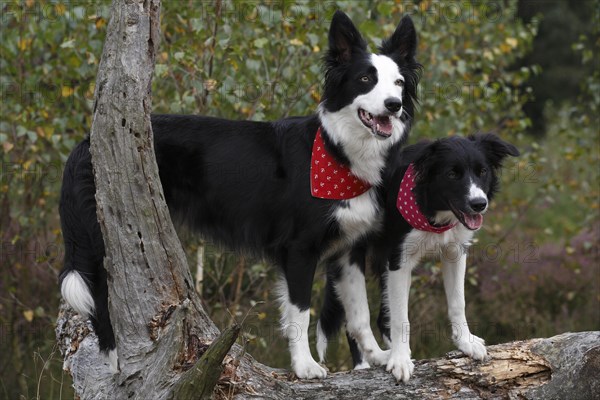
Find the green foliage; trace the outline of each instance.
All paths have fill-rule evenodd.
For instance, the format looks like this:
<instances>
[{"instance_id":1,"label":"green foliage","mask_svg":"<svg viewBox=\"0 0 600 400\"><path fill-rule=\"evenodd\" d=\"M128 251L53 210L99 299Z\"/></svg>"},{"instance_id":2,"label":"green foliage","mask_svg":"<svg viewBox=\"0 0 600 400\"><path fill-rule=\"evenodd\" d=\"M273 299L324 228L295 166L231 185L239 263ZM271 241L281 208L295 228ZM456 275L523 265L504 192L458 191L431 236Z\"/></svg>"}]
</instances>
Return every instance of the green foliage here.
<instances>
[{"instance_id":1,"label":"green foliage","mask_svg":"<svg viewBox=\"0 0 600 400\"><path fill-rule=\"evenodd\" d=\"M89 129L91 119L90 108L98 59L102 49L108 8L80 2L76 4L31 0L0 3L0 27L2 34L0 45L0 85L2 99L0 103L0 142L1 152L0 181L0 235L1 239L0 306L0 352L5 355L0 362L3 394L8 398L41 396L47 398L57 398L61 392L68 397L70 392L69 377L62 374L60 355L54 350L53 330L59 298L56 283L63 253L57 211L57 205L62 166L69 152Z\"/></svg>"},{"instance_id":2,"label":"green foliage","mask_svg":"<svg viewBox=\"0 0 600 400\"><path fill-rule=\"evenodd\" d=\"M594 0L580 2L576 5L569 0L559 0L550 2L531 0L520 0L518 4L518 15L526 21L534 19L539 19L538 35L534 38L532 51L516 65L528 65L535 64L539 65L541 72L527 81L535 93L536 103L531 104L527 111L530 118L538 117L529 129L531 133L543 137L547 131L543 117L545 106L549 99L556 104L560 104L571 101L581 94L582 90L581 82L594 72L594 66L590 63L581 64L581 58L573 44L579 40L580 35L587 35L594 28L598 10L598 2Z\"/></svg>"},{"instance_id":3,"label":"green foliage","mask_svg":"<svg viewBox=\"0 0 600 400\"><path fill-rule=\"evenodd\" d=\"M582 99L548 109L552 127L545 141L534 141L523 133L530 123L522 112L522 105L533 100L526 79L540 73L536 65L513 66L529 52L538 24L534 18L528 25L515 18L516 2L440 2L276 0L278 1L189 1L163 2L161 47L157 57L152 101L156 112L194 113L238 119L268 120L314 112L319 103L322 78L320 60L327 45L327 31L333 10L342 9L356 22L373 49L394 30L403 13L412 15L419 37L418 60L425 66L419 92L420 102L410 140L493 130L519 146L524 156L507 162L502 178L503 188L479 236L468 274L472 320L509 327L513 315L524 315L540 328L519 333L490 333L491 340L504 340L567 330L599 328L586 312L598 306L592 290L573 278L561 286L554 281L544 287L557 288L558 299L569 306L566 312L556 305L543 306L547 293L522 289L541 285L488 286L505 278L503 272L512 271L536 284L549 276L528 269L523 254L517 257L519 242L538 248L537 266L542 272L549 259L563 260L552 270L572 278L576 273L589 278L583 266L597 255L597 243L581 233L598 223L598 116L600 85L598 69L582 83ZM60 374L60 355L54 353L53 327L59 296L56 279L63 260L57 206L63 164L71 149L89 130L95 78L109 16L109 3L89 1L66 2L24 0L1 4L0 79L0 140L2 164L0 172L0 260L0 354L1 389L7 397L69 398L68 378ZM230 326L230 319L244 320L248 351L268 365L288 366L286 343L278 332L278 315L271 291L277 270L264 262L217 249L207 243L203 259L205 268L202 294L207 310L220 326ZM449 348L439 264L429 263L415 277L410 311L415 324L416 357L433 356ZM586 64L598 66L598 14L594 30L574 44ZM329 368L346 370L351 363L344 339L331 345ZM181 232L194 273L199 245L197 237ZM317 315L324 285L322 273L315 279L313 318ZM377 283L368 281L374 318L377 312ZM550 258L546 246L565 248L564 252ZM497 246L501 255L491 260L487 245ZM488 295L477 289L493 287ZM568 311L577 308L585 310L578 314Z\"/></svg>"},{"instance_id":4,"label":"green foliage","mask_svg":"<svg viewBox=\"0 0 600 400\"><path fill-rule=\"evenodd\" d=\"M512 7L501 8L484 3L460 3L462 7L437 5L439 9L430 17L427 10L423 11L425 16L419 31L421 41L420 58L425 67L421 87L422 111L414 131L417 136L430 138L454 134L466 135L481 130L502 129L508 136L521 131L529 124L520 107L529 99L529 91L522 85L535 70L534 65L515 70L510 67L530 49L536 27L534 23L528 26L515 19Z\"/></svg>"},{"instance_id":5,"label":"green foliage","mask_svg":"<svg viewBox=\"0 0 600 400\"><path fill-rule=\"evenodd\" d=\"M328 19L332 12L323 11L319 2L275 2L271 3L237 2L190 2L190 7L174 8L165 7L163 14L163 50L158 57L154 85L154 108L157 112L196 113L239 119L250 119L259 120L280 118L287 115L313 112L316 108L321 75L318 61L326 41L323 22Z\"/></svg>"}]
</instances>

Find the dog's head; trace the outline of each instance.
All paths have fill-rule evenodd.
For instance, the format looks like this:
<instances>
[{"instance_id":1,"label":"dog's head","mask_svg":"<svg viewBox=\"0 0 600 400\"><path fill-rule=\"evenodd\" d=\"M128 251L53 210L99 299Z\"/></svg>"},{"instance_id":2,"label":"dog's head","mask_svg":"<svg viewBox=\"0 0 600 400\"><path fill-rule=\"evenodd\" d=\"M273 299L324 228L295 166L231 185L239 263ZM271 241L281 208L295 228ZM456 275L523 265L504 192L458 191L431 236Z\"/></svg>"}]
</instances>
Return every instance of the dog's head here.
<instances>
[{"instance_id":1,"label":"dog's head","mask_svg":"<svg viewBox=\"0 0 600 400\"><path fill-rule=\"evenodd\" d=\"M466 138L454 137L437 140L426 145L422 150L414 163L416 174L416 182L415 193L417 201L424 214L437 224L446 224L458 221L470 230L476 230L481 227L483 220L482 214L487 211L489 202L498 190L498 172L506 156L519 156L519 151L512 145L502 140L494 134L477 134Z\"/></svg>"},{"instance_id":2,"label":"dog's head","mask_svg":"<svg viewBox=\"0 0 600 400\"><path fill-rule=\"evenodd\" d=\"M339 11L333 16L329 33L329 48L324 60L325 68L325 78L323 100L320 108L322 119L332 121L329 123L342 127L338 135L352 135L354 138L336 138L342 141L374 138L396 142L404 139L413 115L420 70L420 65L414 60L417 43L415 28L409 16L403 18L393 34L382 42L378 54L370 53L367 49L367 44L350 19L343 12ZM331 130L324 121L325 129Z\"/></svg>"}]
</instances>

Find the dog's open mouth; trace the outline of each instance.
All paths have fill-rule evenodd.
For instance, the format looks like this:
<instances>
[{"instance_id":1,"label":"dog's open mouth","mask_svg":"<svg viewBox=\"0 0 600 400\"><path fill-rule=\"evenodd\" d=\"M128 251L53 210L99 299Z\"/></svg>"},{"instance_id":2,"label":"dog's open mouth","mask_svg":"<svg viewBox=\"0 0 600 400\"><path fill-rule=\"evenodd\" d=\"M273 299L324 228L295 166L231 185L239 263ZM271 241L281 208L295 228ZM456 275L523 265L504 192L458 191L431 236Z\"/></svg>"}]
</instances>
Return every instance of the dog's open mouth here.
<instances>
[{"instance_id":1,"label":"dog's open mouth","mask_svg":"<svg viewBox=\"0 0 600 400\"><path fill-rule=\"evenodd\" d=\"M482 226L483 222L483 215L480 213L475 213L471 214L460 211L453 207L451 207L452 211L456 217L464 226L470 230L478 230Z\"/></svg>"},{"instance_id":2,"label":"dog's open mouth","mask_svg":"<svg viewBox=\"0 0 600 400\"><path fill-rule=\"evenodd\" d=\"M384 139L389 138L392 134L392 129L393 129L391 117L386 115L380 115L376 116L370 113L363 109L359 109L358 114L359 118L364 125L372 131L373 135Z\"/></svg>"}]
</instances>

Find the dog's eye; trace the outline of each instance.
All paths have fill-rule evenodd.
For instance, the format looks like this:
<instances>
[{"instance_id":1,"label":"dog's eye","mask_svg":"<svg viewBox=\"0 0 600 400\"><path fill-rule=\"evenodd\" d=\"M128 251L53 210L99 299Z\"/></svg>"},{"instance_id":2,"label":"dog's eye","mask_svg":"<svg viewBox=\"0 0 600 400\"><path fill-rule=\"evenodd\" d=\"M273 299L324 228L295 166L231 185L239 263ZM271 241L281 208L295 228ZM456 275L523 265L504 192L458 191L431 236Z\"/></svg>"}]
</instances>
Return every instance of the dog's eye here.
<instances>
[{"instance_id":1,"label":"dog's eye","mask_svg":"<svg viewBox=\"0 0 600 400\"><path fill-rule=\"evenodd\" d=\"M448 178L454 180L458 179L458 177L459 177L457 172L453 170L452 170L448 172L447 175Z\"/></svg>"},{"instance_id":2,"label":"dog's eye","mask_svg":"<svg viewBox=\"0 0 600 400\"><path fill-rule=\"evenodd\" d=\"M370 78L369 77L365 75L366 76L362 76L360 79L361 82L369 82L370 80Z\"/></svg>"},{"instance_id":3,"label":"dog's eye","mask_svg":"<svg viewBox=\"0 0 600 400\"><path fill-rule=\"evenodd\" d=\"M486 175L488 171L487 170L486 168L481 168L481 170L479 172L479 176L482 177Z\"/></svg>"},{"instance_id":4,"label":"dog's eye","mask_svg":"<svg viewBox=\"0 0 600 400\"><path fill-rule=\"evenodd\" d=\"M400 79L399 79L395 81L395 85L401 87L405 86L404 85L404 81L403 81Z\"/></svg>"}]
</instances>

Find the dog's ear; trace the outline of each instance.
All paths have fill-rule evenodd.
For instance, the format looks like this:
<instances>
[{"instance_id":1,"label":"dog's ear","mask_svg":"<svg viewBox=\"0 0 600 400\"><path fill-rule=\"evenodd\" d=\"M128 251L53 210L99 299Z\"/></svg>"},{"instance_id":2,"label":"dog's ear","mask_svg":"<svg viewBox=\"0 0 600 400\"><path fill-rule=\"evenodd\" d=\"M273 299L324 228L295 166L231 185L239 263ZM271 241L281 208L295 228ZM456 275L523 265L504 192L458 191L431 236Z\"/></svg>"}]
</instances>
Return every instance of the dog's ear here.
<instances>
[{"instance_id":1,"label":"dog's ear","mask_svg":"<svg viewBox=\"0 0 600 400\"><path fill-rule=\"evenodd\" d=\"M497 135L490 133L478 134L469 136L469 139L475 142L477 146L481 149L492 166L496 169L500 168L504 159L508 156L519 156L520 154L517 148L513 145L500 139Z\"/></svg>"},{"instance_id":2,"label":"dog's ear","mask_svg":"<svg viewBox=\"0 0 600 400\"><path fill-rule=\"evenodd\" d=\"M416 178L416 182L420 183L428 180L429 174L434 173L433 166L435 158L435 154L438 150L439 142L437 141L422 140L417 144L423 147L418 151L413 163L415 171Z\"/></svg>"},{"instance_id":3,"label":"dog's ear","mask_svg":"<svg viewBox=\"0 0 600 400\"><path fill-rule=\"evenodd\" d=\"M329 58L340 63L345 63L350 60L354 51L359 50L366 50L367 46L366 42L362 37L353 23L347 15L341 11L337 10L332 19L329 32Z\"/></svg>"},{"instance_id":4,"label":"dog's ear","mask_svg":"<svg viewBox=\"0 0 600 400\"><path fill-rule=\"evenodd\" d=\"M396 63L400 64L414 61L417 45L417 40L416 31L412 20L409 15L405 15L398 25L394 33L388 38L384 40L379 48L381 54L385 55L393 59Z\"/></svg>"}]
</instances>

